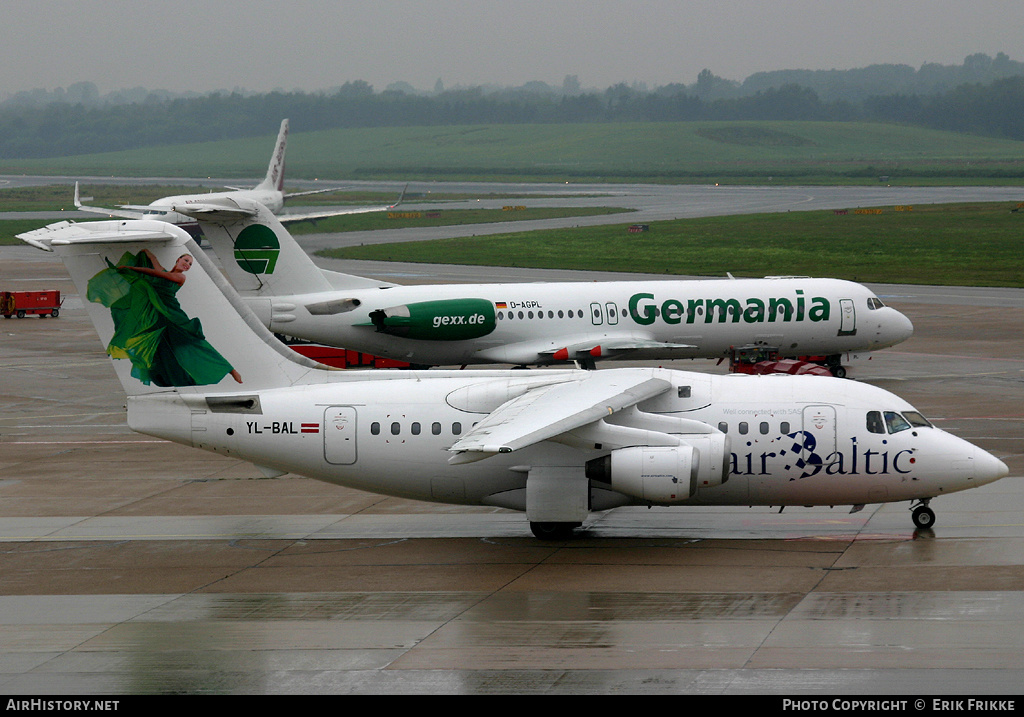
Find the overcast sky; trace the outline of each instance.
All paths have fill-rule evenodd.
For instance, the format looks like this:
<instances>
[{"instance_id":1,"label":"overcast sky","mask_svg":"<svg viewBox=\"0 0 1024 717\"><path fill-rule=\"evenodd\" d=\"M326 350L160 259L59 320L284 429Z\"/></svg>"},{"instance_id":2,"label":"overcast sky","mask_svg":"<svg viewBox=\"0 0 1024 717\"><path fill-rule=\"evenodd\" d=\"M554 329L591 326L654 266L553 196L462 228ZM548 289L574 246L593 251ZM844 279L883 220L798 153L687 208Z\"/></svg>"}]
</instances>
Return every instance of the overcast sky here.
<instances>
[{"instance_id":1,"label":"overcast sky","mask_svg":"<svg viewBox=\"0 0 1024 717\"><path fill-rule=\"evenodd\" d=\"M430 90L440 78L446 87L486 84L519 85L535 79L560 86L565 75L576 75L585 88L603 88L619 82L646 82L649 88L673 82L692 83L704 67L726 79L741 80L757 71L781 69L846 69L881 63L958 65L969 54L1006 52L1013 60L1024 61L1024 0L218 0L0 0L0 96L24 89L65 87L79 81L93 81L101 92L134 87L180 91L242 88L255 91L331 89L352 80L366 80L379 91L400 80Z\"/></svg>"}]
</instances>

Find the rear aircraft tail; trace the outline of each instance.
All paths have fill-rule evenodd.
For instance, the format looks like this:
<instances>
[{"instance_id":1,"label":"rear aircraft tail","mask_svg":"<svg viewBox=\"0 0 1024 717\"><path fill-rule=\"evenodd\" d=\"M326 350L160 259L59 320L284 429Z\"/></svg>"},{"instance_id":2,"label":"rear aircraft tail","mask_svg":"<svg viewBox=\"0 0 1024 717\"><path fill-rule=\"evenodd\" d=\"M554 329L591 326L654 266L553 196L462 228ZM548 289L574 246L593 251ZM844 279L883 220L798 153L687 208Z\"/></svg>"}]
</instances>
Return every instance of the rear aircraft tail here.
<instances>
[{"instance_id":1,"label":"rear aircraft tail","mask_svg":"<svg viewBox=\"0 0 1024 717\"><path fill-rule=\"evenodd\" d=\"M250 200L239 199L234 201L238 211L221 210L212 213L204 212L202 208L176 207L180 212L193 214L201 223L204 235L217 255L232 285L244 296L274 297L315 293L324 291L381 287L391 284L352 275L326 271L319 268L299 245L276 216L260 203Z\"/></svg>"},{"instance_id":2,"label":"rear aircraft tail","mask_svg":"<svg viewBox=\"0 0 1024 717\"><path fill-rule=\"evenodd\" d=\"M284 119L281 123L278 136L265 178L255 189L260 190L274 190L283 192L285 163L285 156L289 126L289 119Z\"/></svg>"},{"instance_id":3,"label":"rear aircraft tail","mask_svg":"<svg viewBox=\"0 0 1024 717\"><path fill-rule=\"evenodd\" d=\"M288 350L267 331L187 233L176 225L149 220L61 223L18 236L35 247L56 252L65 263L128 396L137 396L173 391L183 394L250 391L294 385L313 370L325 368Z\"/></svg>"}]
</instances>

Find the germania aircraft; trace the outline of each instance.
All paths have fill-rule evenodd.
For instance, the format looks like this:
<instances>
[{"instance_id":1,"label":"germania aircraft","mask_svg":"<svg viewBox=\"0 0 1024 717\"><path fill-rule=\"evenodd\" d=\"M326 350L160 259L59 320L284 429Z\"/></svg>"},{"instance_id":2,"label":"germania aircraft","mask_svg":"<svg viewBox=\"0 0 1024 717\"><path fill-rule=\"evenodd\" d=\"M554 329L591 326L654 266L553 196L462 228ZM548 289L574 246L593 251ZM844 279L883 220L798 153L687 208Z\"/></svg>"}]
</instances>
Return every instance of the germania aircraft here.
<instances>
[{"instance_id":1,"label":"germania aircraft","mask_svg":"<svg viewBox=\"0 0 1024 717\"><path fill-rule=\"evenodd\" d=\"M136 219L156 219L179 225L195 231L198 216L202 216L204 206L227 200L238 199L252 200L264 205L284 223L291 223L343 215L385 211L393 208L401 202L401 195L395 204L289 213L282 213L285 201L291 198L336 191L332 188L284 194L285 153L290 122L286 118L281 124L274 150L264 180L252 189L233 188L225 192L180 195L161 198L148 205L122 205L116 208L88 206L82 203L77 181L74 192L74 205L78 210L113 217ZM188 214L182 213L181 208L189 209Z\"/></svg>"},{"instance_id":2,"label":"germania aircraft","mask_svg":"<svg viewBox=\"0 0 1024 717\"><path fill-rule=\"evenodd\" d=\"M255 203L237 199L195 214L230 280L272 332L426 366L495 363L537 366L572 361L591 369L599 359L726 358L735 347L774 349L782 356L822 356L834 375L844 377L843 353L868 352L894 345L912 336L912 322L860 284L841 280L785 277L757 279L432 285L401 286L319 269L271 212Z\"/></svg>"},{"instance_id":3,"label":"germania aircraft","mask_svg":"<svg viewBox=\"0 0 1024 717\"><path fill-rule=\"evenodd\" d=\"M933 498L989 483L1008 474L1007 465L988 453L930 424L911 404L878 387L829 377L716 375L652 368L499 370L359 371L332 370L294 353L274 338L184 230L168 223L143 220L56 224L19 236L34 246L58 252L74 280L126 393L128 425L135 431L252 462L269 476L291 473L383 494L443 503L494 506L523 511L538 538L565 538L594 512L628 505L705 506L727 505L826 506L911 501L917 526L931 527L935 516L928 504Z\"/></svg>"}]
</instances>

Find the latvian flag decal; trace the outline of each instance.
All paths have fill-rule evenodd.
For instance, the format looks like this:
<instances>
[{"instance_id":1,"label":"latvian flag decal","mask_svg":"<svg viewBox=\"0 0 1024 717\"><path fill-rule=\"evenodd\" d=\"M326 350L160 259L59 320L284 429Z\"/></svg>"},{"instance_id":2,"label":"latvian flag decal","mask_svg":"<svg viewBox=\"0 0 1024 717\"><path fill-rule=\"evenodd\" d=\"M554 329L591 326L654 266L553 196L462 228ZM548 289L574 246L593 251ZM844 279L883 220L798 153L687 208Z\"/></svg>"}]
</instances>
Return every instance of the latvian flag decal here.
<instances>
[{"instance_id":1,"label":"latvian flag decal","mask_svg":"<svg viewBox=\"0 0 1024 717\"><path fill-rule=\"evenodd\" d=\"M301 433L320 433L320 427L319 423L301 423Z\"/></svg>"}]
</instances>

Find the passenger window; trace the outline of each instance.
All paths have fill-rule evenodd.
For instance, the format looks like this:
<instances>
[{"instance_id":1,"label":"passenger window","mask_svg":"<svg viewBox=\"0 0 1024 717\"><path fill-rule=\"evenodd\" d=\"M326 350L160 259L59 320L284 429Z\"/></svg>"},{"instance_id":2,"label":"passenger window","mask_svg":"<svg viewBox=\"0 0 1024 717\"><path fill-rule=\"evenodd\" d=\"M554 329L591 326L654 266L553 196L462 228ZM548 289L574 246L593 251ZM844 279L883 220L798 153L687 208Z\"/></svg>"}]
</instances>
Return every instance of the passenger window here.
<instances>
[{"instance_id":1,"label":"passenger window","mask_svg":"<svg viewBox=\"0 0 1024 717\"><path fill-rule=\"evenodd\" d=\"M728 433L728 423L726 422L720 422L718 425L718 430L722 432L723 433Z\"/></svg>"},{"instance_id":2,"label":"passenger window","mask_svg":"<svg viewBox=\"0 0 1024 717\"><path fill-rule=\"evenodd\" d=\"M741 435L746 435L748 432L748 426L747 422L740 422L738 425L738 430Z\"/></svg>"},{"instance_id":3,"label":"passenger window","mask_svg":"<svg viewBox=\"0 0 1024 717\"><path fill-rule=\"evenodd\" d=\"M440 435L442 428L440 422L434 422L431 427L431 431L433 435Z\"/></svg>"},{"instance_id":4,"label":"passenger window","mask_svg":"<svg viewBox=\"0 0 1024 717\"><path fill-rule=\"evenodd\" d=\"M790 433L790 423L785 421L780 423L780 432L785 435Z\"/></svg>"},{"instance_id":5,"label":"passenger window","mask_svg":"<svg viewBox=\"0 0 1024 717\"><path fill-rule=\"evenodd\" d=\"M411 425L411 431L412 435L419 435L421 431L420 423L414 421Z\"/></svg>"},{"instance_id":6,"label":"passenger window","mask_svg":"<svg viewBox=\"0 0 1024 717\"><path fill-rule=\"evenodd\" d=\"M886 432L880 411L871 411L867 413L866 426L868 431L873 433L882 434Z\"/></svg>"},{"instance_id":7,"label":"passenger window","mask_svg":"<svg viewBox=\"0 0 1024 717\"><path fill-rule=\"evenodd\" d=\"M391 425L391 431L392 435L400 435L400 424L397 422L393 422Z\"/></svg>"},{"instance_id":8,"label":"passenger window","mask_svg":"<svg viewBox=\"0 0 1024 717\"><path fill-rule=\"evenodd\" d=\"M768 422L761 422L759 428L761 435L767 435L770 429Z\"/></svg>"},{"instance_id":9,"label":"passenger window","mask_svg":"<svg viewBox=\"0 0 1024 717\"><path fill-rule=\"evenodd\" d=\"M460 422L454 422L452 425L452 431L453 435L461 435L462 427Z\"/></svg>"},{"instance_id":10,"label":"passenger window","mask_svg":"<svg viewBox=\"0 0 1024 717\"><path fill-rule=\"evenodd\" d=\"M902 416L898 413L890 411L884 412L886 426L890 435L911 428L910 423Z\"/></svg>"},{"instance_id":11,"label":"passenger window","mask_svg":"<svg viewBox=\"0 0 1024 717\"><path fill-rule=\"evenodd\" d=\"M370 427L370 431L372 435L380 435L380 422L373 422Z\"/></svg>"}]
</instances>

